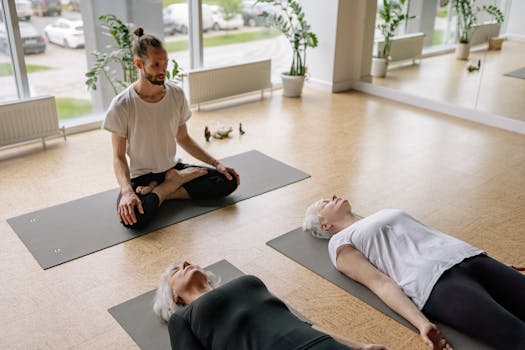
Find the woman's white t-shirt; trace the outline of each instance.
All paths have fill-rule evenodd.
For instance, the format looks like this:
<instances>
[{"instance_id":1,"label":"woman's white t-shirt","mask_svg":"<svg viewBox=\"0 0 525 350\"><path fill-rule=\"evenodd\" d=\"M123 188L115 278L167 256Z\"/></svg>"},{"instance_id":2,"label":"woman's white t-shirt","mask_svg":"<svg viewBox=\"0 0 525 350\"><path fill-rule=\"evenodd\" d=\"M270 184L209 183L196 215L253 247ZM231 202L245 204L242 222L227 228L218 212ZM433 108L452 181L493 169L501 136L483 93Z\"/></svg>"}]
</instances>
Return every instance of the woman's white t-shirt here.
<instances>
[{"instance_id":1,"label":"woman's white t-shirt","mask_svg":"<svg viewBox=\"0 0 525 350\"><path fill-rule=\"evenodd\" d=\"M334 235L330 240L328 246L330 259L337 269L336 254L338 248L343 245L350 244L362 253L374 266L394 280L419 309L423 308L435 284L443 272L467 258L483 253L483 251L460 240L428 227L401 210L393 209L385 209L360 220Z\"/></svg>"}]
</instances>

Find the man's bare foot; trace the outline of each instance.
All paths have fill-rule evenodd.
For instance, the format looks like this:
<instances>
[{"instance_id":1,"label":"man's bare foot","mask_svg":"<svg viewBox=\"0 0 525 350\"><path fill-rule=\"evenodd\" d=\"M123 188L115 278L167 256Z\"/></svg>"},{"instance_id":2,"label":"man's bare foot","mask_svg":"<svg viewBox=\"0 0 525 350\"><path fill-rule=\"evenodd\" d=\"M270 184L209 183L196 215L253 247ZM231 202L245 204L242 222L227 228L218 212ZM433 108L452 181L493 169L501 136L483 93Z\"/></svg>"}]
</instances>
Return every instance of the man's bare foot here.
<instances>
[{"instance_id":1,"label":"man's bare foot","mask_svg":"<svg viewBox=\"0 0 525 350\"><path fill-rule=\"evenodd\" d=\"M179 171L172 169L168 170L165 177L165 181L155 188L153 192L158 195L161 203L166 199L172 199L179 198L180 192L178 195L177 191L181 191L180 189L182 185L194 179L207 174L207 169L198 167L190 167Z\"/></svg>"},{"instance_id":2,"label":"man's bare foot","mask_svg":"<svg viewBox=\"0 0 525 350\"><path fill-rule=\"evenodd\" d=\"M184 184L194 179L207 174L207 169L198 167L189 167L178 171L173 169L171 169L166 173L165 182L171 182L179 184L178 188L179 187Z\"/></svg>"},{"instance_id":3,"label":"man's bare foot","mask_svg":"<svg viewBox=\"0 0 525 350\"><path fill-rule=\"evenodd\" d=\"M152 181L146 186L138 186L135 191L136 191L137 194L145 195L153 191L154 188L158 186L158 182L154 181Z\"/></svg>"}]
</instances>

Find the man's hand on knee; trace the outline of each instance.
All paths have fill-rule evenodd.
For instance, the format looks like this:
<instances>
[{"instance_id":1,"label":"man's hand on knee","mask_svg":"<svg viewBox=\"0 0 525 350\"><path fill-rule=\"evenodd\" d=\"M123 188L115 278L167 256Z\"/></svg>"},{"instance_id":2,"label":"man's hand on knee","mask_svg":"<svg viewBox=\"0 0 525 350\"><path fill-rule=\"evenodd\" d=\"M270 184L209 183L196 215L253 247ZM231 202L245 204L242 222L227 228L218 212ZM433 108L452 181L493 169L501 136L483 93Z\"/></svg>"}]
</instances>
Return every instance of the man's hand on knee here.
<instances>
[{"instance_id":1,"label":"man's hand on knee","mask_svg":"<svg viewBox=\"0 0 525 350\"><path fill-rule=\"evenodd\" d=\"M234 177L237 184L238 186L240 183L240 178L234 168L224 166L221 162L217 162L215 166L217 171L224 175L230 182Z\"/></svg>"},{"instance_id":2,"label":"man's hand on knee","mask_svg":"<svg viewBox=\"0 0 525 350\"><path fill-rule=\"evenodd\" d=\"M118 212L120 221L127 225L131 225L136 224L137 220L135 213L135 207L136 205L140 214L144 214L142 203L138 197L134 192L129 191L123 193L118 206Z\"/></svg>"}]
</instances>

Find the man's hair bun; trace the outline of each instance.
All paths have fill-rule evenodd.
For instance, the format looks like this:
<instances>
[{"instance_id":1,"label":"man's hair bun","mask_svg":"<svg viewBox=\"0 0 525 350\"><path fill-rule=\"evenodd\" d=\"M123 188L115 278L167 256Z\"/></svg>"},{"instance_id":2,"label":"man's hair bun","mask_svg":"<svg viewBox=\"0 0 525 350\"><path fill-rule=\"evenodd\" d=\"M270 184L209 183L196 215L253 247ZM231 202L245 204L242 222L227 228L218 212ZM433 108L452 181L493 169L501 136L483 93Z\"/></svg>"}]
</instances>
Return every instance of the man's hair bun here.
<instances>
[{"instance_id":1,"label":"man's hair bun","mask_svg":"<svg viewBox=\"0 0 525 350\"><path fill-rule=\"evenodd\" d=\"M136 28L133 32L135 36L140 37L144 35L144 29L141 27Z\"/></svg>"}]
</instances>

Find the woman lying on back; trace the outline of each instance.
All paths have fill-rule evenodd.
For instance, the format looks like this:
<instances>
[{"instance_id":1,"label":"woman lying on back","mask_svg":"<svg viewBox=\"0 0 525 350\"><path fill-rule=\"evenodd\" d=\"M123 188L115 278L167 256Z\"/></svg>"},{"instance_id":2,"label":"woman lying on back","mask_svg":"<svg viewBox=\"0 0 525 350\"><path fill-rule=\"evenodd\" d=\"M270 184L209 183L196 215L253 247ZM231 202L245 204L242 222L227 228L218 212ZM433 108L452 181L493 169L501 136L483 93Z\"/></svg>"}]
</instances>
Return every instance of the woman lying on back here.
<instances>
[{"instance_id":1,"label":"woman lying on back","mask_svg":"<svg viewBox=\"0 0 525 350\"><path fill-rule=\"evenodd\" d=\"M353 215L349 202L333 195L332 199L319 200L308 207L303 228L318 238L329 239L328 249L331 262L342 273L366 286L394 310L418 329L423 340L431 349L451 349L437 328L427 317L451 326L459 331L485 342L496 349L515 350L525 350L525 276L516 271L524 268L511 268L487 256L483 251L457 239L426 226L401 210L385 209L364 218Z\"/></svg>"},{"instance_id":2,"label":"woman lying on back","mask_svg":"<svg viewBox=\"0 0 525 350\"><path fill-rule=\"evenodd\" d=\"M172 350L298 350L346 350L351 349L388 350L385 346L369 344L361 344L342 337L331 336L302 321L292 314L284 303L269 292L261 280L254 276L242 276L216 288L209 275L198 266L185 262L170 265L162 275L155 299L154 310L161 318L168 322Z\"/></svg>"}]
</instances>

